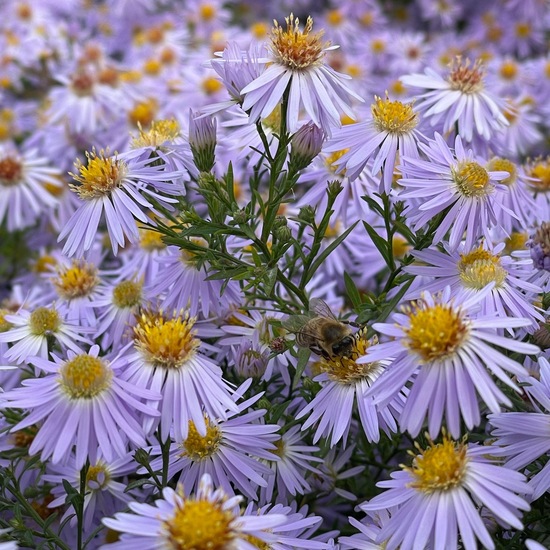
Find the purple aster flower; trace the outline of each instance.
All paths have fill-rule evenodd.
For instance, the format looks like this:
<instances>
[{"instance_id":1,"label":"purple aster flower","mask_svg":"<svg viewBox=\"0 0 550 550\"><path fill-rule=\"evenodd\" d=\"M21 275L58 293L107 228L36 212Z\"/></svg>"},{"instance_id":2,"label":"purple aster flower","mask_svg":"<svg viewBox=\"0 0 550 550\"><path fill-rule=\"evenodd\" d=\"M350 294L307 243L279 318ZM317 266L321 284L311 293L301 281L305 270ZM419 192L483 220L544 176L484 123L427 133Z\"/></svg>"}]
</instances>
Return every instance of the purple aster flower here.
<instances>
[{"instance_id":1,"label":"purple aster flower","mask_svg":"<svg viewBox=\"0 0 550 550\"><path fill-rule=\"evenodd\" d=\"M27 409L30 413L13 428L12 432L39 423L40 427L29 449L31 455L41 452L43 462L51 457L53 464L68 462L73 446L75 447L75 466L81 469L87 460L96 461L98 449L107 461L126 455L130 444L140 447L146 446L143 430L136 418L136 411L147 416L158 416L157 410L144 404L142 400L154 401L160 399L158 393L128 383L118 377L126 361L119 355L110 362L99 356L99 346L93 346L88 353L76 354L69 350L65 361L53 354L54 362L34 357L31 362L45 373L44 377L24 380L21 387L3 394L4 407Z\"/></svg>"},{"instance_id":2,"label":"purple aster flower","mask_svg":"<svg viewBox=\"0 0 550 550\"><path fill-rule=\"evenodd\" d=\"M286 30L275 22L269 45L270 55L261 61L269 64L266 70L258 77L240 91L244 98L242 109L249 112L252 121L267 117L282 100L285 90L289 87L289 93L286 126L292 132L296 130L301 104L314 123L328 133L332 127L340 125L340 113L344 113L353 118L353 113L350 104L352 98L363 100L344 84L344 79L351 77L337 73L324 62L325 53L338 47L322 43L322 32L312 34L313 20L309 16L302 31L299 26L299 20L291 14L286 19Z\"/></svg>"},{"instance_id":3,"label":"purple aster flower","mask_svg":"<svg viewBox=\"0 0 550 550\"><path fill-rule=\"evenodd\" d=\"M330 447L334 446L342 437L346 442L350 428L354 406L357 407L363 428L368 440L373 443L379 441L381 428L389 435L397 430L397 424L394 417L399 417L404 401L403 396L398 394L385 406L376 405L372 396L366 398L365 394L385 369L387 362L357 362L358 358L365 355L372 344L366 337L362 330L354 336L353 347L348 357L320 358L319 365L322 373L314 379L322 384L322 388L312 401L296 415L297 420L309 415L302 427L303 431L318 422L318 426L313 439L314 444L323 436L330 437Z\"/></svg>"},{"instance_id":4,"label":"purple aster flower","mask_svg":"<svg viewBox=\"0 0 550 550\"><path fill-rule=\"evenodd\" d=\"M188 495L196 491L203 474L209 474L215 484L221 488L228 495L234 495L234 488L251 499L256 499L257 486L264 487L268 484L265 478L272 474L271 470L258 459L274 459L275 443L279 436L275 434L279 429L278 425L267 425L260 422L267 411L263 408L241 414L261 398L263 392L237 405L238 411L226 411L226 420L211 418L205 415L206 432L204 436L200 435L192 420L188 420L188 431L186 440L173 442L170 447L169 454L168 474L170 478L179 473L179 481L183 486L184 493ZM235 391L232 397L235 402L240 399L252 382L251 378ZM163 457L151 461L151 467L155 470L162 468ZM152 448L151 456L158 456L163 451L159 446Z\"/></svg>"},{"instance_id":5,"label":"purple aster flower","mask_svg":"<svg viewBox=\"0 0 550 550\"><path fill-rule=\"evenodd\" d=\"M145 224L152 224L151 218L142 210L146 208L156 214L161 215L145 197L147 196L167 206L179 200L164 195L183 195L183 189L169 183L171 179L179 179L179 174L164 171L162 165L156 166L150 159L142 160L132 159L127 162L117 157L106 157L102 151L98 156L95 152L86 153L88 162L86 166L77 161L75 165L80 174L71 174L78 184L70 186L83 202L69 220L58 237L58 242L67 239L62 252L70 257L75 256L81 257L92 247L102 216L104 216L113 251L116 256L119 246L124 248L126 239L133 244L139 240L139 236L136 219Z\"/></svg>"},{"instance_id":6,"label":"purple aster flower","mask_svg":"<svg viewBox=\"0 0 550 550\"><path fill-rule=\"evenodd\" d=\"M89 530L95 518L114 514L132 500L131 493L126 492L127 483L122 483L123 477L135 473L136 465L132 453L110 461L100 458L86 468L86 493L84 499L84 529ZM57 508L65 504L67 495L62 482L67 480L78 492L80 485L81 468L77 467L73 455L66 464L49 464L47 473L42 476L43 481L53 484L51 494L55 497L47 507L52 508ZM61 519L62 522L70 517L70 524L72 528L76 527L77 518L72 504L67 509ZM117 477L121 481L116 481Z\"/></svg>"},{"instance_id":7,"label":"purple aster flower","mask_svg":"<svg viewBox=\"0 0 550 550\"><path fill-rule=\"evenodd\" d=\"M419 157L418 144L421 136L416 129L418 122L418 115L413 109L412 103L403 103L399 101L391 101L387 95L385 99L375 96L375 102L371 106L372 118L365 122L347 125L336 131L324 150L330 152L348 150L335 161L340 171L344 170L347 177L351 180L356 179L365 168L369 160L373 160L370 172L375 175L382 171L379 187L379 192L389 193L391 189L397 155L415 158Z\"/></svg>"},{"instance_id":8,"label":"purple aster flower","mask_svg":"<svg viewBox=\"0 0 550 550\"><path fill-rule=\"evenodd\" d=\"M534 461L537 466L536 473L531 475L529 485L533 491L531 498L535 500L542 496L550 487L550 460L542 468L539 464L540 459L548 457L550 453L550 441L548 437L550 430L550 363L542 356L539 360L540 370L540 381L531 376L521 380L529 384L524 388L534 401L537 412L507 412L489 415L488 419L494 428L491 435L496 438L494 445L502 447L492 452L497 456L506 456L506 466L514 470L522 470Z\"/></svg>"},{"instance_id":9,"label":"purple aster flower","mask_svg":"<svg viewBox=\"0 0 550 550\"><path fill-rule=\"evenodd\" d=\"M32 356L38 356L44 359L48 359L48 346L52 339L58 342L64 350L70 349L76 353L82 352L78 343L93 344L83 335L92 331L65 319L65 314L55 306L49 307L40 306L31 311L23 309L12 315L6 314L3 319L12 325L8 330L0 333L0 342L16 343L5 353L6 359L18 363L22 363Z\"/></svg>"},{"instance_id":10,"label":"purple aster flower","mask_svg":"<svg viewBox=\"0 0 550 550\"><path fill-rule=\"evenodd\" d=\"M442 443L436 444L431 441L429 447L423 450L417 446L420 453L415 456L410 467L403 466L403 470L391 474L391 480L380 482L376 486L389 489L359 507L364 511L371 513L388 510L392 516L382 527L378 535L377 543L384 543L386 550L411 550L419 548L458 548L458 534L464 550L477 550L476 538L487 550L494 550L495 545L480 515L481 504L487 508L496 520L516 529L522 529L521 514L531 508L523 495L529 494L530 490L523 475L504 467L493 464L488 458L490 447L479 445L467 445L463 442L456 442L445 436Z\"/></svg>"},{"instance_id":11,"label":"purple aster flower","mask_svg":"<svg viewBox=\"0 0 550 550\"><path fill-rule=\"evenodd\" d=\"M466 142L473 142L474 136L479 136L488 141L497 133L507 126L508 122L504 115L504 101L495 96L490 90L486 90L484 82L484 72L481 62L477 62L471 65L469 60L464 61L458 56L451 65L449 75L445 79L430 68L425 68L425 74L416 74L404 76L400 79L406 86L415 87L425 91L416 97L416 107L422 115L445 134L454 132L456 123L458 127L458 135L462 136Z\"/></svg>"},{"instance_id":12,"label":"purple aster flower","mask_svg":"<svg viewBox=\"0 0 550 550\"><path fill-rule=\"evenodd\" d=\"M55 189L61 187L61 183L59 170L48 166L47 160L38 156L36 151L19 152L13 147L0 146L0 225L5 221L8 231L20 230L33 224L45 213L52 210L59 202L54 195Z\"/></svg>"},{"instance_id":13,"label":"purple aster flower","mask_svg":"<svg viewBox=\"0 0 550 550\"><path fill-rule=\"evenodd\" d=\"M198 492L186 498L180 488L175 491L170 488L163 489L163 499L157 500L154 505L132 502L129 506L132 513L117 513L113 519L105 518L102 522L109 528L123 533L119 541L112 544L101 546L102 550L126 550L131 547L135 550L145 550L153 548L206 548L211 547L230 548L234 550L249 550L251 546L250 539L268 545L277 538L270 530L287 522L287 517L283 514L244 514L239 508L242 496L229 497L220 489L214 490L210 476L206 473L200 480Z\"/></svg>"},{"instance_id":14,"label":"purple aster flower","mask_svg":"<svg viewBox=\"0 0 550 550\"><path fill-rule=\"evenodd\" d=\"M500 253L505 246L503 242L491 251L483 244L470 250L462 247L458 251L445 253L435 249L427 249L420 251L412 251L412 254L419 262L406 267L404 271L429 278L422 284L422 291L435 292L443 290L446 286L450 286L452 296L468 298L483 290L488 284L495 283L491 290L479 304L481 308L479 314L484 315L496 314L503 318L510 317L528 318L531 322L530 330L534 330L544 318L534 307L533 302L538 299L541 288L527 281L532 273L532 266L508 256L501 256ZM420 291L406 295L407 299L418 298Z\"/></svg>"},{"instance_id":15,"label":"purple aster flower","mask_svg":"<svg viewBox=\"0 0 550 550\"><path fill-rule=\"evenodd\" d=\"M542 270L550 272L550 222L545 221L538 227L528 242L528 245L530 249L530 255L536 269Z\"/></svg>"},{"instance_id":16,"label":"purple aster flower","mask_svg":"<svg viewBox=\"0 0 550 550\"><path fill-rule=\"evenodd\" d=\"M189 420L192 422L198 434L204 437L207 433L207 425L205 421L205 414L211 419L226 419L229 411L238 412L238 407L231 396L233 392L231 385L222 378L222 369L199 350L201 342L196 336L195 319L187 313L168 315L161 312L143 311L134 329L134 351L127 353L128 364L123 377L138 386L162 393L162 400L157 403L151 403L160 409L162 415L158 418L146 417L144 428L148 434L161 423L161 441L167 441L172 427L174 439L179 442L186 440L189 432Z\"/></svg>"},{"instance_id":17,"label":"purple aster flower","mask_svg":"<svg viewBox=\"0 0 550 550\"><path fill-rule=\"evenodd\" d=\"M510 407L511 402L499 388L489 373L519 393L521 389L506 375L526 376L527 372L520 364L498 351L493 346L523 354L537 354L540 350L537 346L498 335L495 330L530 325L529 319L500 317L495 313L473 317L474 307L493 289L491 284L484 289L468 299L452 300L449 286L439 296L424 292L422 299L394 314L392 323L380 323L373 325L374 329L394 339L368 348L366 356L357 360L366 363L391 359L391 364L367 392L367 396L374 396L375 403L387 403L410 381L411 385L400 420L400 427L415 436L420 432L427 414L429 435L434 438L438 435L445 415L447 428L454 438L459 436L461 418L469 431L481 422L477 392L491 412L500 412L499 402Z\"/></svg>"},{"instance_id":18,"label":"purple aster flower","mask_svg":"<svg viewBox=\"0 0 550 550\"><path fill-rule=\"evenodd\" d=\"M483 235L490 241L491 237L489 230L499 224L497 214L503 209L503 205L497 202L495 182L509 177L509 173L501 171L489 171L475 159L472 151L464 149L460 135L456 138L454 151L450 149L442 137L436 133L435 138L426 145L420 143L419 148L425 153L428 160L410 157L402 157L401 172L403 176L398 182L406 189L399 194L408 204L405 214L415 230L423 227L434 217L444 211L445 215L435 233L433 244L437 244L449 233L449 243L451 250L456 250L466 231L466 247L471 248L477 239Z\"/></svg>"}]
</instances>

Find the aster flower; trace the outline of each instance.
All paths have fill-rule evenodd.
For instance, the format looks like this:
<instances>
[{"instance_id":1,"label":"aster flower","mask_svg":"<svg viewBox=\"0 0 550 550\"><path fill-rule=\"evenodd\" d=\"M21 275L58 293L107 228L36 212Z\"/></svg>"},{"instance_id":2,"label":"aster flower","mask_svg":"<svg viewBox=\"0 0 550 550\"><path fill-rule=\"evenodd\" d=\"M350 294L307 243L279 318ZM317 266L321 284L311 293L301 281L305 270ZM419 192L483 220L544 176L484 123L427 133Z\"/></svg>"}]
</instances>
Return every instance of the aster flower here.
<instances>
[{"instance_id":1,"label":"aster flower","mask_svg":"<svg viewBox=\"0 0 550 550\"><path fill-rule=\"evenodd\" d=\"M289 86L286 124L290 131L295 132L301 104L314 123L329 134L331 127L340 125L340 113L344 113L353 118L353 113L350 106L351 98L362 100L342 82L349 77L338 73L324 62L324 57L327 51L337 48L323 43L321 39L322 33L312 33L313 21L309 16L302 31L299 26L299 20L292 13L286 19L286 30L275 21L269 44L270 56L263 60L268 66L264 72L239 92L245 97L241 108L250 113L251 122L267 117L282 100L285 91Z\"/></svg>"},{"instance_id":2,"label":"aster flower","mask_svg":"<svg viewBox=\"0 0 550 550\"><path fill-rule=\"evenodd\" d=\"M378 442L380 437L379 431L381 427L388 435L398 430L394 416L399 416L403 403L403 397L398 395L388 406L380 407L376 406L373 398L364 395L384 370L388 363L374 361L369 363L357 362L358 358L364 355L373 342L367 340L363 330L354 335L353 346L348 356L326 358L320 357L319 366L322 373L314 379L321 384L322 388L311 402L297 414L296 418L299 419L309 415L302 427L302 431L319 422L313 440L314 444L323 436L330 437L330 447L334 446L342 438L346 441L350 429L353 410L355 404L359 412L361 423L368 440L372 442Z\"/></svg>"},{"instance_id":3,"label":"aster flower","mask_svg":"<svg viewBox=\"0 0 550 550\"><path fill-rule=\"evenodd\" d=\"M419 156L418 143L422 136L416 129L418 122L418 115L413 109L412 103L403 103L399 101L391 101L387 95L385 99L375 96L375 101L371 106L372 118L365 122L347 125L336 131L324 150L330 152L346 149L345 153L336 160L340 172L345 169L346 176L352 180L356 179L365 168L369 160L373 160L370 171L374 176L382 170L382 176L379 187L379 191L389 193L392 185L397 154L413 158Z\"/></svg>"},{"instance_id":4,"label":"aster flower","mask_svg":"<svg viewBox=\"0 0 550 550\"><path fill-rule=\"evenodd\" d=\"M151 219L142 211L145 207L155 214L159 214L154 207L144 196L147 196L167 206L179 200L164 195L178 196L183 194L182 190L166 181L179 178L177 174L164 171L161 166L155 166L150 159L139 161L134 159L127 162L116 157L106 157L104 152L97 153L86 153L88 162L85 167L79 160L75 164L79 174L71 174L79 185L69 185L83 202L70 219L59 235L58 242L67 239L62 252L70 257L75 256L81 257L92 247L102 215L104 216L114 255L120 247L125 247L125 239L132 243L140 240L135 218L145 224L152 224Z\"/></svg>"},{"instance_id":5,"label":"aster flower","mask_svg":"<svg viewBox=\"0 0 550 550\"><path fill-rule=\"evenodd\" d=\"M209 474L215 484L228 495L234 495L234 488L249 498L256 500L257 486L264 487L268 484L264 478L271 474L271 470L258 460L272 458L276 448L274 443L279 437L274 433L280 429L277 425L265 425L260 422L266 413L266 409L259 409L242 414L262 397L263 392L238 404L238 411L226 411L227 420L210 418L205 415L206 433L203 437L198 432L193 421L189 420L186 440L173 442L169 450L168 477L180 474L178 482L182 484L184 492L187 496L197 490L200 480L204 474ZM252 383L250 379L236 390L232 397L235 402L240 399ZM153 470L162 469L163 457L151 461L150 465ZM159 447L154 447L151 451L151 456L159 456L163 450Z\"/></svg>"},{"instance_id":6,"label":"aster flower","mask_svg":"<svg viewBox=\"0 0 550 550\"><path fill-rule=\"evenodd\" d=\"M540 381L531 376L521 380L527 383L525 390L534 402L535 412L507 412L489 415L489 421L493 428L491 435L496 438L494 445L497 449L492 454L506 457L506 466L514 470L522 470L534 461L537 467L529 482L533 492L531 496L532 500L540 498L550 487L550 461L541 467L538 462L550 454L550 443L548 436L550 425L550 363L542 356L539 360L540 370Z\"/></svg>"},{"instance_id":7,"label":"aster flower","mask_svg":"<svg viewBox=\"0 0 550 550\"><path fill-rule=\"evenodd\" d=\"M495 313L473 317L471 309L491 292L492 284L468 299L452 299L449 286L439 296L425 292L420 299L393 316L394 323L379 323L372 326L380 333L393 337L392 341L369 347L366 355L356 361L369 363L392 358L391 366L376 381L366 395L373 396L375 403L388 403L410 380L411 386L400 420L400 427L415 436L420 432L427 414L430 437L438 436L445 415L447 428L454 438L459 436L461 418L469 431L481 422L477 392L491 412L500 412L500 403L511 407L511 402L499 388L489 373L517 392L522 390L506 375L526 376L527 372L520 364L495 349L494 346L522 354L537 354L540 350L534 345L499 336L495 330L527 326L531 321L520 318L501 318Z\"/></svg>"},{"instance_id":8,"label":"aster flower","mask_svg":"<svg viewBox=\"0 0 550 550\"><path fill-rule=\"evenodd\" d=\"M168 487L163 490L163 499L157 500L154 506L135 502L128 504L132 513L117 513L113 519L107 518L102 521L109 528L123 533L119 541L109 545L102 546L102 550L125 550L131 547L137 550L156 548L199 548L218 547L239 550L248 550L252 547L248 541L252 538L263 544L268 544L277 539L270 532L273 528L284 524L287 520L285 514L245 515L238 509L242 496L229 497L220 489L214 490L210 476L206 473L201 479L198 490L195 495L186 498L180 489L176 491Z\"/></svg>"},{"instance_id":9,"label":"aster flower","mask_svg":"<svg viewBox=\"0 0 550 550\"><path fill-rule=\"evenodd\" d=\"M531 235L530 239L527 243L530 249L530 255L536 269L542 270L550 272L550 222L544 222L536 228L535 232Z\"/></svg>"},{"instance_id":10,"label":"aster flower","mask_svg":"<svg viewBox=\"0 0 550 550\"><path fill-rule=\"evenodd\" d=\"M8 314L3 318L12 325L10 329L4 332L0 332L0 342L16 343L5 353L6 359L18 363L22 363L32 356L38 356L44 359L48 359L48 344L53 339L59 343L64 350L70 349L77 353L82 351L77 343L84 343L93 344L82 334L92 332L76 324L64 320L65 315L56 306L48 307L41 306L31 311L23 309L12 315Z\"/></svg>"},{"instance_id":11,"label":"aster flower","mask_svg":"<svg viewBox=\"0 0 550 550\"><path fill-rule=\"evenodd\" d=\"M471 65L469 60L464 61L458 56L451 65L449 75L445 79L430 68L425 68L425 74L416 74L404 76L400 79L406 86L415 87L425 91L416 97L416 105L423 118L430 121L433 126L440 127L441 121L443 134L452 133L458 123L458 135L462 136L466 142L472 142L476 135L487 141L509 124L504 115L504 102L497 97L489 90L485 90L484 77L484 70L480 60Z\"/></svg>"},{"instance_id":12,"label":"aster flower","mask_svg":"<svg viewBox=\"0 0 550 550\"><path fill-rule=\"evenodd\" d=\"M40 452L43 461L50 458L53 463L66 463L69 459L71 450L75 445L75 466L80 469L88 459L94 461L98 452L109 461L126 455L130 444L141 447L146 445L143 432L137 420L135 410L146 416L155 416L159 413L153 408L142 403L142 399L153 401L160 399L158 393L128 383L120 379L120 372L126 361L119 355L110 362L99 356L99 346L95 345L86 353L76 354L69 350L66 361L53 354L54 362L35 357L31 362L45 373L45 377L23 380L22 387L6 392L3 396L4 407L27 409L29 413L22 421L12 428L12 432L23 429L34 424L42 423L29 449L30 456Z\"/></svg>"},{"instance_id":13,"label":"aster flower","mask_svg":"<svg viewBox=\"0 0 550 550\"><path fill-rule=\"evenodd\" d=\"M5 223L9 232L20 230L33 224L45 213L52 210L59 202L49 190L54 190L61 186L59 170L49 166L47 160L37 155L37 151L31 150L20 154L14 147L0 146L0 224Z\"/></svg>"},{"instance_id":14,"label":"aster flower","mask_svg":"<svg viewBox=\"0 0 550 550\"><path fill-rule=\"evenodd\" d=\"M198 434L204 437L207 433L205 414L211 419L226 419L229 411L238 412L238 407L230 396L233 392L231 387L222 377L222 369L200 351L201 342L196 336L195 318L184 312L168 315L161 312L143 311L134 329L134 351L127 353L128 365L124 373L124 378L138 386L162 393L162 400L158 403L152 403L160 408L161 416L155 419L146 417L144 427L148 434L161 423L161 437L163 442L168 439L172 426L174 439L179 442L186 440L189 432L189 422L192 422Z\"/></svg>"},{"instance_id":15,"label":"aster flower","mask_svg":"<svg viewBox=\"0 0 550 550\"><path fill-rule=\"evenodd\" d=\"M419 262L403 268L409 273L429 277L422 284L422 291L435 292L443 290L446 286L450 286L452 296L466 298L480 292L489 284L494 283L489 294L479 303L481 315L496 314L503 318L510 317L528 318L532 324L528 329L534 330L544 318L534 307L533 302L538 298L541 288L529 282L532 266L500 254L506 244L503 243L491 250L484 244L471 249L459 248L459 251L446 253L433 249L410 252ZM407 299L418 297L419 292L407 294Z\"/></svg>"},{"instance_id":16,"label":"aster flower","mask_svg":"<svg viewBox=\"0 0 550 550\"><path fill-rule=\"evenodd\" d=\"M415 230L423 227L438 214L445 211L444 216L434 235L433 244L437 244L449 233L450 250L456 250L466 231L466 247L471 248L476 240L483 235L490 241L491 237L489 230L499 225L497 214L504 210L503 204L498 202L495 183L508 177L510 173L502 171L488 171L481 163L476 160L471 150L467 151L464 147L460 135L456 138L454 151L450 149L442 137L436 133L435 138L426 145L418 145L429 160L402 156L401 172L403 177L397 182L405 188L399 196L408 203L405 214Z\"/></svg>"},{"instance_id":17,"label":"aster flower","mask_svg":"<svg viewBox=\"0 0 550 550\"><path fill-rule=\"evenodd\" d=\"M132 453L110 461L100 458L94 463L90 464L86 470L86 490L83 507L84 515L84 527L87 531L92 525L94 518L98 516L102 517L111 515L131 501L132 497L130 493L126 492L126 484L121 482L125 476L135 473L136 466ZM55 498L49 503L48 508L57 508L65 504L67 495L62 482L67 480L78 492L80 485L81 469L77 467L73 456L64 464L49 464L47 473L42 476L43 481L54 485L51 492ZM77 518L72 504L67 509L61 519L62 522L70 517L71 527L76 527ZM115 481L118 477L121 481Z\"/></svg>"},{"instance_id":18,"label":"aster flower","mask_svg":"<svg viewBox=\"0 0 550 550\"><path fill-rule=\"evenodd\" d=\"M377 542L384 542L386 550L410 550L418 548L458 548L457 534L464 550L477 550L476 538L489 550L494 550L495 545L480 515L480 504L486 507L496 520L517 529L524 528L520 520L522 512L531 509L523 496L530 492L523 475L492 463L487 457L491 449L482 445L467 445L444 436L443 441L437 445L431 440L428 448L424 449L417 445L418 454L413 458L412 466L391 474L391 480L380 482L376 485L389 490L359 506L363 511L372 513L381 510L390 510L391 516L379 532Z\"/></svg>"}]
</instances>

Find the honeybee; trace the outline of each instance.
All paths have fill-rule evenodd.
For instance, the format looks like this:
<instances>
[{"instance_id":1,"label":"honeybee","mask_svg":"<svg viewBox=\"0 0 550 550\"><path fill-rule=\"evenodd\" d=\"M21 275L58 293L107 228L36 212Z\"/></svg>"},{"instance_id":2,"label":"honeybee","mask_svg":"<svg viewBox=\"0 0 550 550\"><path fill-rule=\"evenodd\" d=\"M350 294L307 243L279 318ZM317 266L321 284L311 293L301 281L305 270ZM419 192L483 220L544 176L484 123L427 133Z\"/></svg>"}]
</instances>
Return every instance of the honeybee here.
<instances>
[{"instance_id":1,"label":"honeybee","mask_svg":"<svg viewBox=\"0 0 550 550\"><path fill-rule=\"evenodd\" d=\"M291 317L286 324L289 330L296 334L296 342L298 346L309 348L315 353L329 359L336 357L348 357L352 352L354 340L350 327L337 319L332 312L329 306L321 299L315 298L310 301L310 310L309 315L296 315Z\"/></svg>"}]
</instances>

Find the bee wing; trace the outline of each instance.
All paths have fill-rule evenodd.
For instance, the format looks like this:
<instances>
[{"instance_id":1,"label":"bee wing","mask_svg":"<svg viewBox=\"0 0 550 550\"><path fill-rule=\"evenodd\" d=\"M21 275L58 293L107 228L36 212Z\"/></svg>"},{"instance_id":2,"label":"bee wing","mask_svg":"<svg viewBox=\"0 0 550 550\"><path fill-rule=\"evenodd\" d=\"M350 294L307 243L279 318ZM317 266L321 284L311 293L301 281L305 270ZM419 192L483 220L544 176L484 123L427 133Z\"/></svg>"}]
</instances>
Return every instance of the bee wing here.
<instances>
[{"instance_id":1,"label":"bee wing","mask_svg":"<svg viewBox=\"0 0 550 550\"><path fill-rule=\"evenodd\" d=\"M325 301L319 298L312 298L310 301L310 312L314 315L333 320L338 321L337 319L328 305Z\"/></svg>"},{"instance_id":2,"label":"bee wing","mask_svg":"<svg viewBox=\"0 0 550 550\"><path fill-rule=\"evenodd\" d=\"M283 327L290 332L294 333L298 333L311 319L311 318L305 315L292 315L282 322Z\"/></svg>"}]
</instances>

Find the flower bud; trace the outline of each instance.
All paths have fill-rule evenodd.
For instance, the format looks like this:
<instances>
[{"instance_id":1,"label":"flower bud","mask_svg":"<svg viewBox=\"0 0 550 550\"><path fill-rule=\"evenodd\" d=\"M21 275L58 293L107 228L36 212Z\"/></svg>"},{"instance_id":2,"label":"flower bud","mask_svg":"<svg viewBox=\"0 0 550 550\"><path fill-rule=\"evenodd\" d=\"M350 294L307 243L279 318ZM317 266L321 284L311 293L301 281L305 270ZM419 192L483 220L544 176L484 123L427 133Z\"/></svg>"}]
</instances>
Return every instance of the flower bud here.
<instances>
[{"instance_id":1,"label":"flower bud","mask_svg":"<svg viewBox=\"0 0 550 550\"><path fill-rule=\"evenodd\" d=\"M190 110L189 117L189 141L195 164L200 172L210 172L214 166L215 160L216 132L216 121L211 117L202 117Z\"/></svg>"},{"instance_id":2,"label":"flower bud","mask_svg":"<svg viewBox=\"0 0 550 550\"><path fill-rule=\"evenodd\" d=\"M290 158L290 166L297 171L306 168L320 152L326 135L322 129L311 121L304 125L292 136Z\"/></svg>"},{"instance_id":3,"label":"flower bud","mask_svg":"<svg viewBox=\"0 0 550 550\"><path fill-rule=\"evenodd\" d=\"M550 271L550 222L543 222L537 229L535 233L531 237L527 244L531 250L530 251L530 255L535 267L540 270Z\"/></svg>"}]
</instances>

